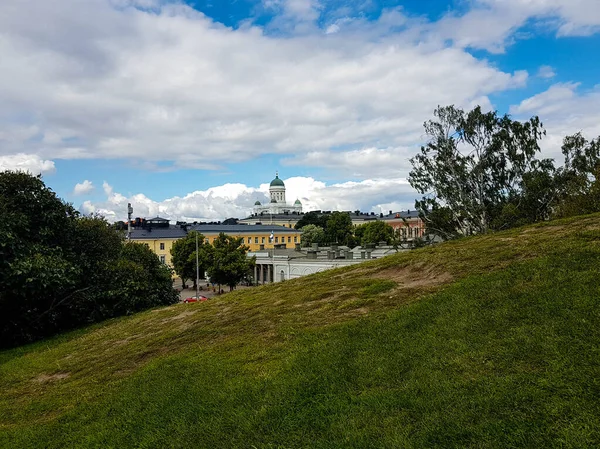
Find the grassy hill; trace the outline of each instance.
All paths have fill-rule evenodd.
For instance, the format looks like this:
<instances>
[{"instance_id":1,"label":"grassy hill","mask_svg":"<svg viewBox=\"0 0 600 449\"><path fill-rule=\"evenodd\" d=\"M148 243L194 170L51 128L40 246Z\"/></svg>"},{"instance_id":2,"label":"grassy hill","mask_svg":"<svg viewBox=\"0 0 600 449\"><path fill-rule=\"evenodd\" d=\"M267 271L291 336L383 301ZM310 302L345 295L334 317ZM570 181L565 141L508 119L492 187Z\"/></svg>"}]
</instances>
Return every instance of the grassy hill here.
<instances>
[{"instance_id":1,"label":"grassy hill","mask_svg":"<svg viewBox=\"0 0 600 449\"><path fill-rule=\"evenodd\" d=\"M0 448L421 448L600 447L600 214L461 240L282 283L233 293L204 303L172 306L113 321L0 354Z\"/></svg>"}]
</instances>

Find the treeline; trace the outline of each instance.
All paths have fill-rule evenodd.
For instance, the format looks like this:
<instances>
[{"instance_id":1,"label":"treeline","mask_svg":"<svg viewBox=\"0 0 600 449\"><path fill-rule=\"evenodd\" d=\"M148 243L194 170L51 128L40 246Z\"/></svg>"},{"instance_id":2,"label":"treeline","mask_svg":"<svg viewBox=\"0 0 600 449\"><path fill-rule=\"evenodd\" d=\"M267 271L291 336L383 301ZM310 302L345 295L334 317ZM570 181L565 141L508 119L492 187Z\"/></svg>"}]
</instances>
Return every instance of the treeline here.
<instances>
[{"instance_id":1,"label":"treeline","mask_svg":"<svg viewBox=\"0 0 600 449\"><path fill-rule=\"evenodd\" d=\"M345 212L336 211L329 214L324 214L317 212L309 212L304 215L294 227L302 231L301 240L303 246L309 246L313 243L324 244L328 244L335 243L352 247L358 245L363 245L382 242L389 244L395 243L400 244L403 239L402 235L394 232L393 227L382 221L377 220L354 227L350 215Z\"/></svg>"},{"instance_id":2,"label":"treeline","mask_svg":"<svg viewBox=\"0 0 600 449\"><path fill-rule=\"evenodd\" d=\"M479 106L468 112L451 106L438 108L434 113L435 119L425 123L424 128L429 141L411 161L413 167L408 179L412 187L424 196L415 203L425 222L427 231L447 239L467 235L484 233L551 219L600 211L600 137L589 141L579 133L564 138L562 149L564 164L556 167L554 160L548 158L538 159L539 143L546 133L537 115L524 122L513 120L507 115L501 116L496 112L483 113Z\"/></svg>"},{"instance_id":3,"label":"treeline","mask_svg":"<svg viewBox=\"0 0 600 449\"><path fill-rule=\"evenodd\" d=\"M179 294L173 289L171 272L146 245L134 243L124 244L123 233L116 230L99 216L81 216L74 208L57 197L53 191L46 187L40 177L20 172L0 171L0 347L8 347L32 341L71 329L110 318L129 314L155 306L176 303Z\"/></svg>"}]
</instances>

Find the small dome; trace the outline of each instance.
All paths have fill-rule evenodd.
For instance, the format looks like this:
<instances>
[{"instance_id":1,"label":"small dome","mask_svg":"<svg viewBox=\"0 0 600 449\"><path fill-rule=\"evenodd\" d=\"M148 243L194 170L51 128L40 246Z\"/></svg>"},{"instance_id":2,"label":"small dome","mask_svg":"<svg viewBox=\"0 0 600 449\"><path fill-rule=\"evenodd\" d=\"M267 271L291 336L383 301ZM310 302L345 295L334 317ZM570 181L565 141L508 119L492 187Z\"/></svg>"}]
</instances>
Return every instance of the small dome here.
<instances>
[{"instance_id":1,"label":"small dome","mask_svg":"<svg viewBox=\"0 0 600 449\"><path fill-rule=\"evenodd\" d=\"M297 200L293 203L296 205L300 205L302 204L299 199L295 199Z\"/></svg>"},{"instance_id":2,"label":"small dome","mask_svg":"<svg viewBox=\"0 0 600 449\"><path fill-rule=\"evenodd\" d=\"M278 178L278 174L277 173L275 179L272 180L270 184L270 187L274 187L276 186L283 187L285 186L283 181L282 180Z\"/></svg>"},{"instance_id":3,"label":"small dome","mask_svg":"<svg viewBox=\"0 0 600 449\"><path fill-rule=\"evenodd\" d=\"M261 202L257 200L254 204L256 206L262 205L261 204Z\"/></svg>"},{"instance_id":4,"label":"small dome","mask_svg":"<svg viewBox=\"0 0 600 449\"><path fill-rule=\"evenodd\" d=\"M274 197L273 200L272 198L270 202L273 203L277 203L277 201Z\"/></svg>"}]
</instances>

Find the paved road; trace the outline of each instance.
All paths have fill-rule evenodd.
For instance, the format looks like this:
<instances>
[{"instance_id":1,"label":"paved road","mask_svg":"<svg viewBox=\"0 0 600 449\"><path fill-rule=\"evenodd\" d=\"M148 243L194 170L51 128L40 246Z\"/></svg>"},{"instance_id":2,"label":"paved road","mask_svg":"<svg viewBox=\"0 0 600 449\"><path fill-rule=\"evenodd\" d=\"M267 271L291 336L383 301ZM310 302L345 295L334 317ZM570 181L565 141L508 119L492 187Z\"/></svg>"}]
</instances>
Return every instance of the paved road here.
<instances>
[{"instance_id":1,"label":"paved road","mask_svg":"<svg viewBox=\"0 0 600 449\"><path fill-rule=\"evenodd\" d=\"M182 301L186 298L196 296L196 290L191 288L192 284L191 282L188 282L188 288L181 291L182 284L180 279L176 279L174 282L174 286L180 293L180 300ZM200 283L201 289L198 294L208 297L206 298L211 298L218 295L217 289L216 285L213 292L213 286L206 287L206 282L202 283L202 280ZM223 286L221 287L225 294L229 292L229 287ZM240 286L235 289L241 289L250 288L252 287Z\"/></svg>"}]
</instances>

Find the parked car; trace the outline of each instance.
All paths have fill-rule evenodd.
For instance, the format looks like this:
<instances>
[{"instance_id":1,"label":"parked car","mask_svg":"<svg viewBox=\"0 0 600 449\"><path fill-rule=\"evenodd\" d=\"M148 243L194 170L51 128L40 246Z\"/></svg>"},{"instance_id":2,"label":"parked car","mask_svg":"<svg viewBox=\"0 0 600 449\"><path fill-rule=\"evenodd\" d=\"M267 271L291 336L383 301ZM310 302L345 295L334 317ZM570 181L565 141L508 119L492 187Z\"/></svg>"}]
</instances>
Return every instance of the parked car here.
<instances>
[{"instance_id":1,"label":"parked car","mask_svg":"<svg viewBox=\"0 0 600 449\"><path fill-rule=\"evenodd\" d=\"M199 295L197 298L196 296L187 298L182 302L186 303L189 303L201 301L206 301L208 298L202 295Z\"/></svg>"}]
</instances>

